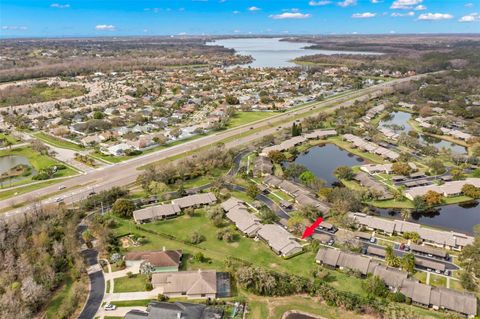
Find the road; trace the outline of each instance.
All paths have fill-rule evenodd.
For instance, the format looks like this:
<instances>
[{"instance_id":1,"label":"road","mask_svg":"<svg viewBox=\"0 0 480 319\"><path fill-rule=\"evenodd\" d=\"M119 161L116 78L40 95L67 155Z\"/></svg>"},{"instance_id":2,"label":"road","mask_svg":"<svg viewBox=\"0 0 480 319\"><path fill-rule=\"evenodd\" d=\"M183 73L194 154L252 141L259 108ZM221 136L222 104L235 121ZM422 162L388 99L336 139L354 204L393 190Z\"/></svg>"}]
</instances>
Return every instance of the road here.
<instances>
[{"instance_id":1,"label":"road","mask_svg":"<svg viewBox=\"0 0 480 319\"><path fill-rule=\"evenodd\" d=\"M70 204L86 198L93 188L96 192L109 189L115 186L123 186L133 183L141 173L140 167L165 159L192 151L229 139L225 144L228 149L251 143L264 136L275 133L277 129L275 123L282 123L278 127L289 127L297 118L309 116L308 112L325 109L332 110L353 105L356 100L364 101L384 94L395 85L413 80L418 80L425 74L411 77L395 80L346 94L343 96L297 108L269 118L206 136L201 138L144 155L113 165L104 167L67 180L63 184L66 188L61 196L66 204ZM0 210L7 210L16 205L36 201L45 204L54 203L59 192L58 185L53 185L19 195L13 198L0 201ZM23 214L31 210L27 206L4 212L0 217L8 221L23 217ZM75 187L74 191L68 190ZM233 138L241 134L238 138Z\"/></svg>"}]
</instances>

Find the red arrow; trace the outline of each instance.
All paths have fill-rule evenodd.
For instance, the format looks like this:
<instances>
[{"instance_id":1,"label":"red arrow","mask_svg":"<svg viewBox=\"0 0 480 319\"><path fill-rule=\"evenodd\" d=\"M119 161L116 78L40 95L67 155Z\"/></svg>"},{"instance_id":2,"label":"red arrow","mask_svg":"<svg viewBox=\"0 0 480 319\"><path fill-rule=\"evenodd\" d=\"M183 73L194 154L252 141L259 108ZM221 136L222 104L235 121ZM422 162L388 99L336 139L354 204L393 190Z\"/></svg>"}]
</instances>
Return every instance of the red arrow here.
<instances>
[{"instance_id":1,"label":"red arrow","mask_svg":"<svg viewBox=\"0 0 480 319\"><path fill-rule=\"evenodd\" d=\"M302 236L302 239L304 239L307 237L308 237L312 236L316 228L323 222L323 218L321 217L320 217L310 226L306 227L306 228Z\"/></svg>"}]
</instances>

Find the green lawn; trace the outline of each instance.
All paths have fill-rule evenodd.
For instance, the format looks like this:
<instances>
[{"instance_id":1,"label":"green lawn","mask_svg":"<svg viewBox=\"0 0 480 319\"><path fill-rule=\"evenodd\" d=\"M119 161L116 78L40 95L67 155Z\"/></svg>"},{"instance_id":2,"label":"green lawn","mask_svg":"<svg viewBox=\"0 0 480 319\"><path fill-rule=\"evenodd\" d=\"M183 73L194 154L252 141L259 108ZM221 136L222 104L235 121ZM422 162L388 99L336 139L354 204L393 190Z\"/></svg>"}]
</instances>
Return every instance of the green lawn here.
<instances>
[{"instance_id":1,"label":"green lawn","mask_svg":"<svg viewBox=\"0 0 480 319\"><path fill-rule=\"evenodd\" d=\"M10 134L0 133L0 140L6 139L8 141L13 145L18 143L19 141L11 135Z\"/></svg>"},{"instance_id":2,"label":"green lawn","mask_svg":"<svg viewBox=\"0 0 480 319\"><path fill-rule=\"evenodd\" d=\"M244 112L240 111L242 112L236 112L235 114L230 120L228 124L227 128L233 128L260 120L262 120L279 114L279 112Z\"/></svg>"},{"instance_id":3,"label":"green lawn","mask_svg":"<svg viewBox=\"0 0 480 319\"><path fill-rule=\"evenodd\" d=\"M78 151L84 150L84 147L64 140L43 132L38 132L33 134L35 137L44 142L51 145L56 147Z\"/></svg>"},{"instance_id":4,"label":"green lawn","mask_svg":"<svg viewBox=\"0 0 480 319\"><path fill-rule=\"evenodd\" d=\"M183 269L213 268L220 270L225 269L224 261L227 256L238 258L276 271L287 272L310 278L311 273L317 266L314 261L315 252L307 252L287 260L276 255L266 244L238 235L236 241L229 243L216 239L217 229L201 210L197 210L196 217L182 216L175 219L140 225L150 231L177 237L172 239L137 229L133 222L117 218L118 224L114 231L118 235L133 233L143 236L147 239L147 243L139 247L132 247L127 249L128 251L141 250L151 250L160 249L164 246L169 249L182 249L185 253L190 255L201 252L210 259L209 263L198 264L187 259ZM332 271L332 282L338 289L363 294L361 286L362 280L336 271ZM195 246L189 245L183 243L194 230L204 235L207 240ZM118 288L115 282L115 291Z\"/></svg>"},{"instance_id":5,"label":"green lawn","mask_svg":"<svg viewBox=\"0 0 480 319\"><path fill-rule=\"evenodd\" d=\"M123 277L114 279L114 293L129 292L145 291L146 289L145 285L147 281L148 277L146 275L140 274L136 274L131 277L132 278L127 277Z\"/></svg>"},{"instance_id":6,"label":"green lawn","mask_svg":"<svg viewBox=\"0 0 480 319\"><path fill-rule=\"evenodd\" d=\"M73 280L69 277L68 277L65 282L65 283L62 287L58 289L49 303L45 314L45 318L47 319L52 318L56 318L56 315L59 309L64 301L71 296L73 289L72 290L73 284Z\"/></svg>"},{"instance_id":7,"label":"green lawn","mask_svg":"<svg viewBox=\"0 0 480 319\"><path fill-rule=\"evenodd\" d=\"M441 287L446 287L446 278L443 276L439 276L432 274L430 276L430 283L428 283L432 286Z\"/></svg>"},{"instance_id":8,"label":"green lawn","mask_svg":"<svg viewBox=\"0 0 480 319\"><path fill-rule=\"evenodd\" d=\"M114 301L110 302L111 304L116 306L119 307L145 307L153 300L149 299L144 299L146 300L138 300L120 301Z\"/></svg>"}]
</instances>

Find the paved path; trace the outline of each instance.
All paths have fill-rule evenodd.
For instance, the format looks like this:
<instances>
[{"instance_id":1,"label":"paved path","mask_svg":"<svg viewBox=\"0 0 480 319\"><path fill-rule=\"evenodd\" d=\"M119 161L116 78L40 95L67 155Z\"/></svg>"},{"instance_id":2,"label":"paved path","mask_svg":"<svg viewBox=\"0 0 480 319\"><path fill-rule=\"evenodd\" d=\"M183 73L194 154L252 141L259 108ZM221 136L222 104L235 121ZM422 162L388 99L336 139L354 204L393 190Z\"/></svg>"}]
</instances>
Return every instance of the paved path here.
<instances>
[{"instance_id":1,"label":"paved path","mask_svg":"<svg viewBox=\"0 0 480 319\"><path fill-rule=\"evenodd\" d=\"M117 307L117 309L110 311L105 311L104 309L100 309L97 313L96 315L100 318L104 318L105 316L114 317L121 317L123 318L126 314L127 313L132 310L137 310L146 311L146 307Z\"/></svg>"}]
</instances>

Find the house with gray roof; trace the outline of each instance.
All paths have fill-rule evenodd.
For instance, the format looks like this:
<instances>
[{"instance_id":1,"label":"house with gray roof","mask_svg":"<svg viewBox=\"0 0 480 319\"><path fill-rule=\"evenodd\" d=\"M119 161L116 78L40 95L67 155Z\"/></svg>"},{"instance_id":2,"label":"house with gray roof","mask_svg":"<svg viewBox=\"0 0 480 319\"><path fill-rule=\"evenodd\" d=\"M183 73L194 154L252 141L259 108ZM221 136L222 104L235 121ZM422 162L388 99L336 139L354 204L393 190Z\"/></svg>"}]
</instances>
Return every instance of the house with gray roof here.
<instances>
[{"instance_id":1,"label":"house with gray roof","mask_svg":"<svg viewBox=\"0 0 480 319\"><path fill-rule=\"evenodd\" d=\"M258 232L262 226L260 219L255 216L249 212L246 205L241 201L233 197L231 197L221 205L226 213L226 217L235 224L238 230L239 230L247 236L250 237L254 237Z\"/></svg>"},{"instance_id":2,"label":"house with gray roof","mask_svg":"<svg viewBox=\"0 0 480 319\"><path fill-rule=\"evenodd\" d=\"M167 272L157 273L153 273L151 281L153 288L159 288L160 293L171 298L185 297L191 299L216 298L217 290L217 274L215 270L200 270L196 271Z\"/></svg>"},{"instance_id":3,"label":"house with gray roof","mask_svg":"<svg viewBox=\"0 0 480 319\"><path fill-rule=\"evenodd\" d=\"M280 255L284 257L289 257L298 253L302 252L303 248L295 239L293 235L279 225L275 224L265 224L258 232L257 237L267 243L273 251Z\"/></svg>"},{"instance_id":4,"label":"house with gray roof","mask_svg":"<svg viewBox=\"0 0 480 319\"><path fill-rule=\"evenodd\" d=\"M172 204L177 205L182 209L188 208L191 207L199 207L205 205L209 205L214 203L217 201L216 197L213 193L209 192L210 193L202 193L191 195L176 199L172 200Z\"/></svg>"},{"instance_id":5,"label":"house with gray roof","mask_svg":"<svg viewBox=\"0 0 480 319\"><path fill-rule=\"evenodd\" d=\"M131 310L125 315L124 319L223 319L223 310L202 304L198 304L179 302L170 303L166 302L159 302L153 301L147 306L147 311L135 310Z\"/></svg>"},{"instance_id":6,"label":"house with gray roof","mask_svg":"<svg viewBox=\"0 0 480 319\"><path fill-rule=\"evenodd\" d=\"M168 218L174 217L180 214L181 210L180 206L173 204L162 204L160 205L151 206L136 210L133 213L133 217L136 223L145 223Z\"/></svg>"}]
</instances>

